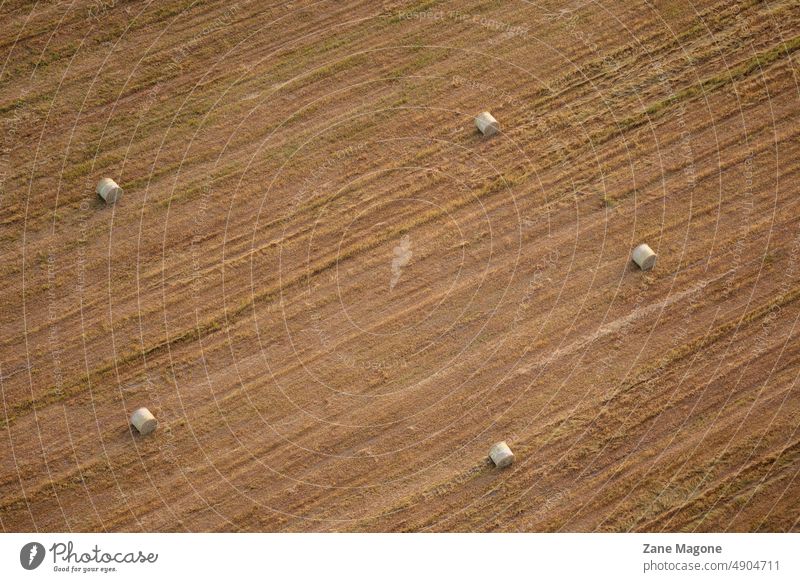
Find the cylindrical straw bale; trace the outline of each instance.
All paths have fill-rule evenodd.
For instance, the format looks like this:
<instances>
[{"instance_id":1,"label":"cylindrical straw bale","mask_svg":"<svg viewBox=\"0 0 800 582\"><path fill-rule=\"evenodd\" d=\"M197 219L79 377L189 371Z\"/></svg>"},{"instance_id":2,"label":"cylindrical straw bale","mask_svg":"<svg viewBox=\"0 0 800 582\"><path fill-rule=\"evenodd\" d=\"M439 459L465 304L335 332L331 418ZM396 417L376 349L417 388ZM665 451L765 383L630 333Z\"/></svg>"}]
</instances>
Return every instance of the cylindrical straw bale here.
<instances>
[{"instance_id":1,"label":"cylindrical straw bale","mask_svg":"<svg viewBox=\"0 0 800 582\"><path fill-rule=\"evenodd\" d=\"M487 111L484 111L475 118L475 124L484 136L489 137L499 132L500 128L499 124L495 118Z\"/></svg>"},{"instance_id":2,"label":"cylindrical straw bale","mask_svg":"<svg viewBox=\"0 0 800 582\"><path fill-rule=\"evenodd\" d=\"M98 195L108 204L113 204L123 195L123 190L112 178L104 178L99 181L96 191Z\"/></svg>"},{"instance_id":3,"label":"cylindrical straw bale","mask_svg":"<svg viewBox=\"0 0 800 582\"><path fill-rule=\"evenodd\" d=\"M146 407L142 407L133 412L131 416L130 423L137 429L140 434L145 435L152 433L157 428L158 422L150 411Z\"/></svg>"},{"instance_id":4,"label":"cylindrical straw bale","mask_svg":"<svg viewBox=\"0 0 800 582\"><path fill-rule=\"evenodd\" d=\"M657 256L654 252L648 245L643 243L635 248L632 253L632 259L642 270L646 271L652 269L655 265Z\"/></svg>"},{"instance_id":5,"label":"cylindrical straw bale","mask_svg":"<svg viewBox=\"0 0 800 582\"><path fill-rule=\"evenodd\" d=\"M514 461L515 457L511 450L504 440L493 445L490 449L489 456L494 463L499 468L504 468L511 465Z\"/></svg>"}]
</instances>

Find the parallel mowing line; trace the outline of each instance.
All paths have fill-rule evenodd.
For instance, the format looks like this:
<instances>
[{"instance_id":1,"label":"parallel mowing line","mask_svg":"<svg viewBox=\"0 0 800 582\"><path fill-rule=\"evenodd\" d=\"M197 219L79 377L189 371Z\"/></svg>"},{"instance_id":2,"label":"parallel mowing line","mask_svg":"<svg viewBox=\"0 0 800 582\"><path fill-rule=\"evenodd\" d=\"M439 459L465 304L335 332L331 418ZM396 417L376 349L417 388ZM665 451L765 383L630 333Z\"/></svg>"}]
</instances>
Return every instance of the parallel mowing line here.
<instances>
[{"instance_id":1,"label":"parallel mowing line","mask_svg":"<svg viewBox=\"0 0 800 582\"><path fill-rule=\"evenodd\" d=\"M255 296L252 302L243 303L224 317L213 318L194 328L175 335L142 351L128 354L97 369L94 374L100 375L140 358L144 358L187 341L194 340L220 329L223 323L229 323L240 316L257 303L274 300L277 292L308 281L312 277L361 252L374 248L383 242L416 226L430 222L444 214L458 209L470 203L474 196L460 198L440 211L429 211L416 220L392 229L385 235L353 246L339 256L327 261L323 261L311 270L292 279L282 288L273 285L270 289ZM597 133L590 139L594 143L601 143L648 122L656 115L662 114L668 108L685 99L716 90L800 49L800 34L792 39L754 57L725 74L716 76L689 87L651 106L642 113L630 117L615 128ZM11 417L2 419L0 428L8 426L18 413L29 410L35 406L53 403L76 393L81 384L77 383L64 390L62 395L51 394L11 407ZM491 183L474 197L480 197L500 191L504 186L504 181L500 179Z\"/></svg>"},{"instance_id":2,"label":"parallel mowing line","mask_svg":"<svg viewBox=\"0 0 800 582\"><path fill-rule=\"evenodd\" d=\"M656 365L645 371L634 381L627 382L625 387L621 388L608 398L601 400L599 406L606 406L619 396L629 392L634 388L652 379L665 368L681 360L694 351L704 349L724 336L729 333L743 323L748 323L762 316L777 305L782 307L800 298L800 287L797 287L774 301L767 303L743 316L739 319L720 326L712 333L673 351ZM413 504L422 502L437 494L437 491L449 491L453 488L447 485L455 480L460 484L470 481L479 476L483 473L472 468L434 486L428 487L425 491L415 494L408 501L383 513L387 515Z\"/></svg>"},{"instance_id":3,"label":"parallel mowing line","mask_svg":"<svg viewBox=\"0 0 800 582\"><path fill-rule=\"evenodd\" d=\"M706 79L698 83L685 88L650 106L644 111L629 117L618 123L616 127L596 132L592 135L591 143L602 143L620 135L630 130L641 126L664 114L667 109L680 102L687 101L714 91L735 81L740 80L761 69L776 62L783 57L788 57L800 48L800 34L789 40L781 43L768 50L758 54L741 64L721 74Z\"/></svg>"},{"instance_id":4,"label":"parallel mowing line","mask_svg":"<svg viewBox=\"0 0 800 582\"><path fill-rule=\"evenodd\" d=\"M613 86L620 75L612 74L625 68L615 69L610 76L600 74L589 79L585 79L586 71L591 71L602 68L607 58L603 57L584 65L580 70L561 77L562 83L571 81L575 83L555 92L550 92L546 89L541 89L535 92L532 97L537 98L533 102L533 109L553 103L560 103L569 93L581 88L591 82L602 80ZM671 38L669 42L649 50L643 56L652 58L660 54L667 54L674 50L683 49L688 41L698 39L703 40L702 35L706 34L706 26L698 26L681 32L677 37ZM723 24L735 17L732 12L714 21L710 17L718 17L718 12L711 7L702 17L705 23L717 24L717 28L712 28L711 33L725 30ZM623 61L625 55L632 50L627 47L609 55L615 61ZM592 102L591 93L584 92L576 95L574 103L581 105L581 100ZM691 69L680 69L673 73L677 75ZM757 4L760 0L751 0L749 8ZM636 44L643 45L657 34ZM637 93L641 93L642 88L641 84L637 84ZM646 82L654 81L658 77L654 76ZM696 49L709 48L709 45L704 45ZM760 34L760 29L751 34ZM636 61L641 57L635 55ZM676 81L674 76L671 81ZM742 14L741 10L736 14Z\"/></svg>"},{"instance_id":5,"label":"parallel mowing line","mask_svg":"<svg viewBox=\"0 0 800 582\"><path fill-rule=\"evenodd\" d=\"M710 502L710 498L714 493L730 487L738 480L749 480L749 475L754 473L758 475L766 466L767 472L771 471L774 464L777 460L787 454L794 460L797 460L800 449L800 440L797 440L779 450L763 456L753 461L737 473L723 479L704 491L698 496L661 514L642 525L641 531L654 531L653 527L659 523L663 523L665 519L671 520L676 518L683 512L695 508L699 511Z\"/></svg>"},{"instance_id":6,"label":"parallel mowing line","mask_svg":"<svg viewBox=\"0 0 800 582\"><path fill-rule=\"evenodd\" d=\"M745 158L751 155L755 156L772 148L770 143L750 151L746 156L730 160L720 168L716 168L713 173L697 175L696 181L698 185L704 178L716 176L719 171L735 166ZM283 241L273 240L265 244L252 249L246 249L243 255L229 261L225 264L225 268L232 267L250 260L252 254L258 254L278 245ZM660 180L662 176L658 175L648 182L642 182L635 191L640 191L645 189L650 185ZM629 198L635 190L630 190L614 198L615 203ZM77 308L63 313L57 321L63 320L77 313ZM550 207L554 208L558 206L558 201L554 200L548 205L536 207L536 210L546 210ZM784 138L780 138L781 142L793 140L796 136L796 132L791 132ZM717 155L718 151L714 150L695 160L697 162L705 159L711 155ZM31 333L35 333L47 328L47 323L39 327L30 329ZM12 345L16 340L9 339L5 341L0 341L0 346ZM161 275L161 270L157 272L149 272L144 276L151 279L154 275ZM674 140L662 143L662 146L667 146L679 140L681 136L676 136ZM211 270L218 268L218 265L213 265L204 269L201 273L207 273ZM283 219L276 219L264 226L287 221ZM294 238L300 235L301 231L295 231L290 234L290 238ZM88 303L88 307L93 307L98 301ZM680 173L680 169L674 171L676 175ZM116 323L122 325L125 319ZM729 142L731 146L737 145L733 142ZM525 210L521 207L521 211Z\"/></svg>"},{"instance_id":7,"label":"parallel mowing line","mask_svg":"<svg viewBox=\"0 0 800 582\"><path fill-rule=\"evenodd\" d=\"M570 78L577 75L578 83L565 88L554 95L549 95L545 92L540 92L544 95L548 95L543 99L541 99L536 102L537 105L542 105L554 100L559 96L564 94L570 90L578 88L586 82L582 75L577 73L570 73L561 78L566 82L569 82ZM14 102L1 108L0 110L5 109L11 110L24 105L24 102L18 100L19 102ZM671 43L655 48L657 52L668 50L676 43ZM592 65L599 66L604 62L601 58L589 63L586 67L591 67ZM136 87L135 90L140 91L147 89L147 87ZM625 49L621 52L627 52L630 49ZM679 38L676 42L680 41L680 36Z\"/></svg>"},{"instance_id":8,"label":"parallel mowing line","mask_svg":"<svg viewBox=\"0 0 800 582\"><path fill-rule=\"evenodd\" d=\"M190 329L189 333L182 334L173 338L173 342L178 343L183 340L186 340L198 337L196 334L192 334ZM12 407L12 413L16 413L31 406L30 402ZM136 352L131 354L125 359L120 362L126 363L139 356L142 352ZM166 346L165 342L150 349L146 354L150 354ZM111 369L111 365L93 372L96 374L101 374ZM265 300L271 298L271 291L266 294L263 294L257 301ZM205 328L201 328L201 334L203 329L220 329L217 327L213 327L214 321ZM64 393L63 398L68 397L76 392L74 390ZM47 397L36 401L38 403L49 403ZM303 280L303 278L296 278L296 279L288 284L288 286L292 286L299 280ZM243 310L241 306L233 313L236 315L241 314ZM248 302L249 303L244 304L244 311L252 304ZM359 250L354 248L350 252L349 254L353 254ZM60 395L59 397L55 397L53 401L63 399ZM329 261L329 263L335 264L336 260L335 258L333 261ZM397 229L401 230L408 227L404 226ZM393 236L391 233L389 237Z\"/></svg>"},{"instance_id":9,"label":"parallel mowing line","mask_svg":"<svg viewBox=\"0 0 800 582\"><path fill-rule=\"evenodd\" d=\"M209 333L221 329L222 323L230 323L256 304L274 300L276 293L306 282L310 278L334 266L340 261L345 260L360 252L373 248L415 226L433 221L441 214L453 211L469 204L472 196L466 196L459 199L442 211L431 211L409 224L399 226L383 236L354 246L340 256L322 262L308 274L302 274L289 280L284 287L275 286L267 291L256 296L253 301L240 304L228 317L217 317L206 322L198 328L193 328L142 351L130 353L115 362L121 366L131 362L137 358L155 354L170 346L178 345L187 341L195 341ZM0 420L0 428L9 425L18 414L29 409L35 405L45 405L65 399L79 392L83 382L79 380L64 391L60 395L50 394L35 400L12 406L9 418ZM478 195L481 197L502 190L505 185L501 179L487 185ZM111 362L93 371L93 375L102 375L114 369L115 363ZM508 178L509 186L523 179L522 178Z\"/></svg>"},{"instance_id":10,"label":"parallel mowing line","mask_svg":"<svg viewBox=\"0 0 800 582\"><path fill-rule=\"evenodd\" d=\"M718 328L712 335L687 345L681 350L677 350L677 356L669 356L656 366L657 370L663 370L667 363L674 363L694 349L703 349L724 335L740 322L733 321ZM781 298L752 311L743 317L742 321L749 322L759 317L777 305L784 305L797 298L800 293L800 287L786 294ZM51 497L49 491L52 486L57 486L58 490L72 488L70 482L75 472L71 472L58 479L51 481L36 490L33 496L38 499ZM429 488L419 494L423 499L427 499L432 495L438 495L452 489L449 480ZM610 398L600 402L603 406L607 406L614 398L647 381L649 377L629 384L628 388L619 391ZM459 483L479 476L483 471L479 468L472 468L465 474L460 474L457 478ZM13 508L26 500L19 498L8 498L0 501L0 507ZM117 468L122 468L130 464L129 460L116 465ZM82 468L94 467L98 463L87 463ZM389 513L396 511L400 508L395 507ZM700 346L691 349L687 346Z\"/></svg>"},{"instance_id":11,"label":"parallel mowing line","mask_svg":"<svg viewBox=\"0 0 800 582\"><path fill-rule=\"evenodd\" d=\"M270 242L255 249L250 249L245 256L238 258L232 263L229 262L226 266L236 264L242 261L249 260L251 252L259 253L277 245L280 241L270 241ZM627 198L633 193L633 189L613 199L618 202ZM751 154L755 155L769 149L769 145L752 150ZM273 220L265 226L269 226L285 222L289 218L285 218ZM725 165L725 168L733 166L742 160L738 158ZM639 190L643 189L653 182L651 181L640 184ZM794 134L789 134L783 141L794 139ZM705 159L709 155L717 152L710 152L698 160ZM326 197L326 202L335 197L331 195ZM298 235L300 231L296 231L292 236ZM698 182L700 181L703 176L698 176ZM0 345L5 345L9 342L4 343L0 341ZM667 145L673 142L666 142L662 145ZM652 179L658 181L658 176ZM676 137L674 141L678 141L679 137ZM730 145L735 145L732 141ZM676 173L681 170L675 170ZM526 178L523 175L522 179Z\"/></svg>"},{"instance_id":12,"label":"parallel mowing line","mask_svg":"<svg viewBox=\"0 0 800 582\"><path fill-rule=\"evenodd\" d=\"M235 396L235 392L230 394L226 394L223 400L227 400ZM94 466L97 463L89 463L83 468L86 468ZM120 466L124 466L123 467L128 463L124 463ZM183 423L180 423L173 425L176 426ZM65 476L64 479L68 479L68 476ZM6 503L5 499L2 503ZM671 301L671 303L673 302L675 301ZM19 500L15 500L13 501L17 501ZM688 292L683 292L686 293Z\"/></svg>"},{"instance_id":13,"label":"parallel mowing line","mask_svg":"<svg viewBox=\"0 0 800 582\"><path fill-rule=\"evenodd\" d=\"M205 336L222 328L223 324L230 324L258 304L274 301L279 293L306 283L313 277L362 252L370 250L389 240L415 227L432 222L441 216L445 216L471 204L477 198L484 198L517 184L514 177L500 178L491 182L479 192L458 198L440 209L429 211L406 223L396 226L379 236L353 245L345 251L331 258L321 260L311 269L289 278L283 285L273 284L267 290L257 294L249 301L244 302L231 311L226 311L224 315L212 318L199 325L180 333L140 351L131 352L92 371L90 376L101 376L115 369L130 363L140 358L145 358L190 341L196 341ZM60 395L52 392L44 396L19 404L10 406L10 415L0 421L0 429L10 425L19 413L60 401L79 393L83 386L83 377L62 390Z\"/></svg>"}]
</instances>

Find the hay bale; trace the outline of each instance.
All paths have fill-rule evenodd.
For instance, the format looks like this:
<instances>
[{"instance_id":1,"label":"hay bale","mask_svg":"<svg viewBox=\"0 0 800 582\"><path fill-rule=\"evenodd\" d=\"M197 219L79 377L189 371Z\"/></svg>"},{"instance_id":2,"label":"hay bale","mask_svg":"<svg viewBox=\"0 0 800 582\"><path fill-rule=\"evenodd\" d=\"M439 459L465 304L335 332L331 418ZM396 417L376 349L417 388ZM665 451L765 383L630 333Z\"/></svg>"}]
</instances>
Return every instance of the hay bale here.
<instances>
[{"instance_id":1,"label":"hay bale","mask_svg":"<svg viewBox=\"0 0 800 582\"><path fill-rule=\"evenodd\" d=\"M99 181L96 190L98 195L108 204L113 204L123 195L123 190L112 178L104 178Z\"/></svg>"},{"instance_id":2,"label":"hay bale","mask_svg":"<svg viewBox=\"0 0 800 582\"><path fill-rule=\"evenodd\" d=\"M489 456L494 463L499 468L504 468L511 465L515 461L515 456L505 441L501 441L492 446L489 451Z\"/></svg>"},{"instance_id":3,"label":"hay bale","mask_svg":"<svg viewBox=\"0 0 800 582\"><path fill-rule=\"evenodd\" d=\"M632 253L632 259L643 271L647 271L653 268L656 262L657 256L654 252L648 245L643 243L635 248Z\"/></svg>"},{"instance_id":4,"label":"hay bale","mask_svg":"<svg viewBox=\"0 0 800 582\"><path fill-rule=\"evenodd\" d=\"M500 128L499 124L495 118L487 111L484 111L475 118L475 124L484 136L489 137L499 132Z\"/></svg>"},{"instance_id":5,"label":"hay bale","mask_svg":"<svg viewBox=\"0 0 800 582\"><path fill-rule=\"evenodd\" d=\"M157 428L158 422L150 411L146 407L142 407L133 412L131 416L130 423L137 429L140 434L145 435L152 433Z\"/></svg>"}]
</instances>

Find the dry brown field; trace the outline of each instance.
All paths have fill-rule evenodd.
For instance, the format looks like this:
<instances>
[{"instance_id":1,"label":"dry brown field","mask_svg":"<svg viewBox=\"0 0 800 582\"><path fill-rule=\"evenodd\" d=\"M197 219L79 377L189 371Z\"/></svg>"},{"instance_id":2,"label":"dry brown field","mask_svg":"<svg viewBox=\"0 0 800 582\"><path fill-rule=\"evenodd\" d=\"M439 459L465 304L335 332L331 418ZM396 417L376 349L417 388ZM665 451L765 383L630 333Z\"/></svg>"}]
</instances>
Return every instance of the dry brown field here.
<instances>
[{"instance_id":1,"label":"dry brown field","mask_svg":"<svg viewBox=\"0 0 800 582\"><path fill-rule=\"evenodd\" d=\"M9 531L800 531L800 83L800 4L793 0L459 1L455 2L59 1L0 2L0 530ZM128 418L136 407L148 406L161 422L146 438L130 428ZM118 204L106 206L94 193L97 181L108 175L126 190ZM643 273L630 260L630 251L644 241L660 255L655 269ZM486 458L490 445L508 440L517 462L501 471ZM486 109L499 120L503 132L487 140L477 132L472 119Z\"/></svg>"}]
</instances>

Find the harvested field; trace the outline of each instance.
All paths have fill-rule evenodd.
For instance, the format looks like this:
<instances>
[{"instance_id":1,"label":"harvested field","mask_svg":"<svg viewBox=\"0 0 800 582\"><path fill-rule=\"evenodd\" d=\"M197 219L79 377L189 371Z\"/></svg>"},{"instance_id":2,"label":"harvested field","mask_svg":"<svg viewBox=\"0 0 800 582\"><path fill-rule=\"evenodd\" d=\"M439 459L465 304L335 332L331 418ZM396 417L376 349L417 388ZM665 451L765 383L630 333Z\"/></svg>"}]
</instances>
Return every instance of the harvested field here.
<instances>
[{"instance_id":1,"label":"harvested field","mask_svg":"<svg viewBox=\"0 0 800 582\"><path fill-rule=\"evenodd\" d=\"M800 5L794 0L569 2L296 2L216 1L35 3L23 0L0 4L0 293L0 529L15 531L800 531L800 111ZM158 430L144 437L128 425L131 412L145 405L158 418ZM630 261L630 250L644 241L659 255L655 269L643 273ZM507 440L517 461L501 471L486 458L490 445ZM102 177L112 177L125 191L118 203L106 206L94 192ZM484 139L472 120L485 109L498 119L502 133Z\"/></svg>"}]
</instances>

